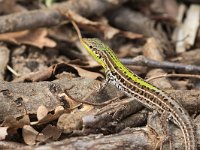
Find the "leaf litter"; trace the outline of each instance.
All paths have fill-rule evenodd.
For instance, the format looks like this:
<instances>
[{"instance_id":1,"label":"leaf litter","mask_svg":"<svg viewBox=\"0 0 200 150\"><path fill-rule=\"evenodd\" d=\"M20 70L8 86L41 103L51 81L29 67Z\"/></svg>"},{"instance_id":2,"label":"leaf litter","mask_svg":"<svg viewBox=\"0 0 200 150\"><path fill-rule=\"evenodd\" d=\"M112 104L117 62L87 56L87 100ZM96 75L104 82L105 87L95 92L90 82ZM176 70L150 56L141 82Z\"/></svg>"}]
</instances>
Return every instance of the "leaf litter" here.
<instances>
[{"instance_id":1,"label":"leaf litter","mask_svg":"<svg viewBox=\"0 0 200 150\"><path fill-rule=\"evenodd\" d=\"M46 103L41 103L37 108L31 109L24 101L29 102L30 98L24 98L22 95L22 104L16 108L22 109L23 114L16 116L8 114L1 123L0 132L0 140L6 140L21 134L22 138L20 142L29 145L34 145L52 142L52 140L60 140L62 135L66 138L78 134L85 134L103 132L107 134L112 133L117 121L113 121L110 113L101 113L108 117L103 119L103 116L97 117L103 123L91 124L92 120L95 119L95 112L102 107L93 106L77 102L76 98L84 97L87 93L81 94L85 89L89 90L93 89L88 86L82 87L82 92L74 90L72 93L79 96L73 99L65 94L68 90L73 89L73 85L68 86L73 79L77 79L76 84L82 84L86 82L78 82L80 78L96 80L104 78L101 68L98 64L91 60L86 56L85 58L80 55L84 50L81 50L77 35L73 31L67 20L54 27L45 27L39 28L0 34L0 39L3 43L3 46L7 46L13 53L10 54L10 58L15 70L20 72L21 77L13 77L11 74L6 80L14 82L31 82L40 84L43 81L61 80L63 78L69 78L65 88L61 88L56 84L52 84L48 85L49 91L44 88L42 92L46 94L46 98L52 99L54 98L59 101L59 105ZM76 22L82 31L83 35L90 37L99 37L110 42L111 40L111 46L116 46L120 51L116 52L121 57L131 57L143 54L147 57L152 57L152 52L147 49L156 49L158 44L155 37L145 37L143 34L119 28L115 25L111 24L107 13L101 16L89 17L82 16L77 12L67 11L66 16ZM195 39L199 40L199 35L197 34L199 23L196 22L199 15L192 15L192 17L196 16L189 38L184 39L188 34L189 28L187 27L182 31L181 26L188 26L191 17L190 13L195 11L199 12L197 5L192 5L187 9L185 21L176 19L178 4L172 0L163 3L160 1L154 1L154 5L142 5L144 7L136 8L148 16L150 14L150 18L163 22L169 21L170 27L174 28L178 28L178 35L183 35L180 31L185 33L184 36L173 38L176 46L181 43L184 50L180 53L182 54L189 49L195 44ZM84 123L83 119L88 117L90 119L88 122L90 128L101 125L98 129L85 131ZM118 115L124 115L123 108L110 109L108 104L107 110L112 111L115 117ZM175 79L174 83L176 87L187 88L189 82L184 80L187 84ZM13 97L13 93L9 90L2 90L0 95L6 98ZM143 68L143 72L139 71L142 75L146 74L148 69ZM168 27L165 32L171 37L170 30ZM27 94L34 95L35 90L33 87L32 91ZM44 67L37 65L37 63L43 63ZM105 97L108 93L104 92L101 96ZM118 5L118 3L110 1L111 4ZM176 21L181 24L176 26L174 24ZM43 61L34 62L37 58ZM20 5L20 3L12 3L12 5ZM192 55L197 56L198 50ZM180 60L176 56L173 60ZM148 35L152 34L149 28ZM174 11L170 11L170 5ZM72 49L76 53L70 53ZM9 103L14 106L17 103ZM7 11L1 9L2 13ZM53 105L50 110L49 105ZM190 58L191 64L194 63ZM72 56L76 58L71 60ZM97 100L100 96L95 97ZM152 8L160 8L152 10ZM157 55L153 57L157 59ZM39 95L38 99L42 99ZM176 47L176 52L179 52ZM180 58L185 56L180 55ZM196 64L197 59L194 59ZM137 68L132 66L133 69ZM107 98L101 98L104 100Z\"/></svg>"}]
</instances>

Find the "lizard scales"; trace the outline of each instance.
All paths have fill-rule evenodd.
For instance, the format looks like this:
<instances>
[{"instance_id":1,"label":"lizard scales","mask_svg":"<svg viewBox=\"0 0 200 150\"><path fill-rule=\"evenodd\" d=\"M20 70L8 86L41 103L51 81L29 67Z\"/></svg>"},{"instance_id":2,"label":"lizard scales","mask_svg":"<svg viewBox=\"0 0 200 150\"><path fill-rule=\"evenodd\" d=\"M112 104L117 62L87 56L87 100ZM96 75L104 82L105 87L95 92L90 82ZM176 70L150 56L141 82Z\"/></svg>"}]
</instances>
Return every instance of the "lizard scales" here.
<instances>
[{"instance_id":1,"label":"lizard scales","mask_svg":"<svg viewBox=\"0 0 200 150\"><path fill-rule=\"evenodd\" d=\"M160 114L167 113L169 119L175 123L182 131L185 143L185 150L196 150L196 144L193 127L189 114L187 112L180 104L170 97L164 92L158 88L145 81L141 78L132 72L122 64L111 49L106 45L98 39L94 38L81 38L81 42L87 50L104 69L106 76L106 80L110 83L114 84L117 88L123 91L128 95L136 98L136 100L152 110L156 110Z\"/></svg>"}]
</instances>

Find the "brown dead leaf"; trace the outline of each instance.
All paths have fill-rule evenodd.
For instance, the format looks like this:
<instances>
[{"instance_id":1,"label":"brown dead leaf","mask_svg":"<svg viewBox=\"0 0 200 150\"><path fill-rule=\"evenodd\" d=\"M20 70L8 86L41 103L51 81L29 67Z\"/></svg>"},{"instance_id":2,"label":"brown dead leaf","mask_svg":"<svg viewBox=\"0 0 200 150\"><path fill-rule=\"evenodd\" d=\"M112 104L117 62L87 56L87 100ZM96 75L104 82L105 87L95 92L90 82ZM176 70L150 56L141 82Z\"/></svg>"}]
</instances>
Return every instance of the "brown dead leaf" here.
<instances>
[{"instance_id":1,"label":"brown dead leaf","mask_svg":"<svg viewBox=\"0 0 200 150\"><path fill-rule=\"evenodd\" d=\"M51 67L42 70L36 71L38 72L33 72L26 74L23 75L18 78L16 78L12 81L15 82L25 82L23 81L35 82L47 80L51 77L53 69L53 66L49 66Z\"/></svg>"},{"instance_id":2,"label":"brown dead leaf","mask_svg":"<svg viewBox=\"0 0 200 150\"><path fill-rule=\"evenodd\" d=\"M41 142L45 142L47 139L45 135L41 133L39 133L36 138L36 141Z\"/></svg>"},{"instance_id":3,"label":"brown dead leaf","mask_svg":"<svg viewBox=\"0 0 200 150\"><path fill-rule=\"evenodd\" d=\"M177 4L176 0L169 0L165 1L161 0L154 0L152 4L150 6L151 9L154 14L158 14L153 18L157 19L166 20L169 24L171 21L171 23L175 22L178 11L178 2Z\"/></svg>"},{"instance_id":4,"label":"brown dead leaf","mask_svg":"<svg viewBox=\"0 0 200 150\"><path fill-rule=\"evenodd\" d=\"M131 43L126 43L128 44L124 44L119 47L117 55L119 58L130 57L135 57L141 54L141 48L137 48Z\"/></svg>"},{"instance_id":5,"label":"brown dead leaf","mask_svg":"<svg viewBox=\"0 0 200 150\"><path fill-rule=\"evenodd\" d=\"M35 145L36 144L36 140L39 133L39 132L34 129L34 128L29 125L25 125L22 130L22 135L25 143L29 145Z\"/></svg>"},{"instance_id":6,"label":"brown dead leaf","mask_svg":"<svg viewBox=\"0 0 200 150\"><path fill-rule=\"evenodd\" d=\"M30 124L30 120L28 115L24 115L21 119L18 120L12 116L10 116L6 117L4 121L1 125L3 127L8 127L8 131L10 135L11 134L15 133L18 128L22 128L24 125L28 125Z\"/></svg>"},{"instance_id":7,"label":"brown dead leaf","mask_svg":"<svg viewBox=\"0 0 200 150\"><path fill-rule=\"evenodd\" d=\"M86 104L85 103L81 109L78 109L83 112L87 112L88 110L88 112L94 109L94 106Z\"/></svg>"},{"instance_id":8,"label":"brown dead leaf","mask_svg":"<svg viewBox=\"0 0 200 150\"><path fill-rule=\"evenodd\" d=\"M7 131L8 127L0 127L0 141L2 140L6 140L5 139L8 134Z\"/></svg>"},{"instance_id":9,"label":"brown dead leaf","mask_svg":"<svg viewBox=\"0 0 200 150\"><path fill-rule=\"evenodd\" d=\"M26 11L26 8L21 5L20 5L14 0L0 0L0 13L3 14L9 14L19 12Z\"/></svg>"},{"instance_id":10,"label":"brown dead leaf","mask_svg":"<svg viewBox=\"0 0 200 150\"><path fill-rule=\"evenodd\" d=\"M143 55L148 58L159 61L163 61L164 60L162 51L159 43L157 39L153 38L148 38L146 43L143 48Z\"/></svg>"},{"instance_id":11,"label":"brown dead leaf","mask_svg":"<svg viewBox=\"0 0 200 150\"><path fill-rule=\"evenodd\" d=\"M59 113L59 111L64 111L64 107L62 106L57 106L54 111L55 113Z\"/></svg>"},{"instance_id":12,"label":"brown dead leaf","mask_svg":"<svg viewBox=\"0 0 200 150\"><path fill-rule=\"evenodd\" d=\"M63 94L59 96L63 96L63 99L67 100L70 105L71 110L72 109L70 113L65 113L60 116L58 120L57 125L59 129L63 130L64 133L70 133L74 131L75 130L80 130L82 127L82 117L89 113L91 113L93 109L94 111L94 106L86 104L83 104L81 109L74 109L78 107L80 103L81 102L77 102L72 98L64 93Z\"/></svg>"},{"instance_id":13,"label":"brown dead leaf","mask_svg":"<svg viewBox=\"0 0 200 150\"><path fill-rule=\"evenodd\" d=\"M123 36L128 38L131 39L135 39L144 37L140 34L132 33L134 32L122 31L120 30L111 26L106 22L97 22L91 21L87 19L72 11L68 11L68 14L67 12L66 16L71 19L69 20L74 20L77 24L83 28L84 28L97 32L97 31L103 33L105 38L108 39L110 39L117 35Z\"/></svg>"},{"instance_id":14,"label":"brown dead leaf","mask_svg":"<svg viewBox=\"0 0 200 150\"><path fill-rule=\"evenodd\" d=\"M69 42L71 43L77 41L77 33L69 27L65 25L61 25L61 26L52 27L48 29L48 32L49 36L53 38L54 39L61 41Z\"/></svg>"},{"instance_id":15,"label":"brown dead leaf","mask_svg":"<svg viewBox=\"0 0 200 150\"><path fill-rule=\"evenodd\" d=\"M163 5L165 9L166 12L169 16L170 17L175 20L178 13L178 4L176 0L169 0L167 1L163 1Z\"/></svg>"},{"instance_id":16,"label":"brown dead leaf","mask_svg":"<svg viewBox=\"0 0 200 150\"><path fill-rule=\"evenodd\" d=\"M83 112L77 111L76 112L67 114L67 113L61 115L59 119L58 120L57 125L59 129L63 130L64 133L70 133L74 131L75 130L80 130L82 127L82 118L85 114L86 115L87 112Z\"/></svg>"},{"instance_id":17,"label":"brown dead leaf","mask_svg":"<svg viewBox=\"0 0 200 150\"><path fill-rule=\"evenodd\" d=\"M64 93L62 93L58 95L60 99L67 101L67 105L68 104L70 109L71 109L75 108L78 104L78 102L77 102L69 97L69 96ZM57 112L57 110L54 111Z\"/></svg>"},{"instance_id":18,"label":"brown dead leaf","mask_svg":"<svg viewBox=\"0 0 200 150\"><path fill-rule=\"evenodd\" d=\"M60 128L59 130L56 126L53 126L49 124L50 125L48 125L43 129L41 133L43 133L43 134L46 138L47 139L52 138L53 140L57 140L60 136L62 132L61 132Z\"/></svg>"},{"instance_id":19,"label":"brown dead leaf","mask_svg":"<svg viewBox=\"0 0 200 150\"><path fill-rule=\"evenodd\" d=\"M20 44L26 44L34 46L39 48L48 47L55 47L56 45L56 43L52 40L48 38L47 37L47 29L43 28L39 28L39 29L30 30L26 30L17 32L8 33L0 34L0 41L5 41L12 42L19 45Z\"/></svg>"},{"instance_id":20,"label":"brown dead leaf","mask_svg":"<svg viewBox=\"0 0 200 150\"><path fill-rule=\"evenodd\" d=\"M49 122L57 119L65 112L67 111L65 110L64 109L62 106L58 106L58 108L55 108L54 113L55 114L48 114L45 116L43 116L45 117L35 122L31 122L31 125L40 125L45 124Z\"/></svg>"},{"instance_id":21,"label":"brown dead leaf","mask_svg":"<svg viewBox=\"0 0 200 150\"><path fill-rule=\"evenodd\" d=\"M94 72L88 71L79 67L80 66L69 64L64 63L60 63L55 65L53 73L56 75L57 73L61 73L59 72L66 70L64 71L73 73L78 76L85 77L93 79L97 79L99 77L103 77L100 73L96 73Z\"/></svg>"},{"instance_id":22,"label":"brown dead leaf","mask_svg":"<svg viewBox=\"0 0 200 150\"><path fill-rule=\"evenodd\" d=\"M77 76L87 77L89 78L96 79L98 77L104 77L99 73L88 71L86 70L81 68L77 65L62 63L58 63L60 64L53 65L46 69L41 71L33 72L30 73L15 79L13 82L20 82L27 81L31 82L42 81L49 79L52 75L56 75L62 73L64 71L74 74Z\"/></svg>"},{"instance_id":23,"label":"brown dead leaf","mask_svg":"<svg viewBox=\"0 0 200 150\"><path fill-rule=\"evenodd\" d=\"M48 140L48 139L57 140L60 136L62 132L56 127L49 124L50 125L48 125L42 130L43 131L35 135L36 131L35 133L34 130L29 128L29 126L28 129L29 129L28 132L30 136L28 136L33 138L26 138L30 140L26 140L30 143L27 145L33 144L34 146L34 143L39 142L44 142ZM25 130L26 132L27 134L27 130Z\"/></svg>"},{"instance_id":24,"label":"brown dead leaf","mask_svg":"<svg viewBox=\"0 0 200 150\"><path fill-rule=\"evenodd\" d=\"M67 101L68 104L70 109L73 110L73 109L78 107L79 105L80 107L81 102L79 102L74 99L65 93L61 93L59 96L61 100L62 99L66 101ZM79 111L89 111L95 108L94 107L94 106L87 104L83 104L80 110L79 108Z\"/></svg>"},{"instance_id":25,"label":"brown dead leaf","mask_svg":"<svg viewBox=\"0 0 200 150\"><path fill-rule=\"evenodd\" d=\"M40 120L44 118L46 115L47 117L48 111L48 109L43 105L42 105L38 107L37 114L37 119Z\"/></svg>"},{"instance_id":26,"label":"brown dead leaf","mask_svg":"<svg viewBox=\"0 0 200 150\"><path fill-rule=\"evenodd\" d=\"M72 65L70 63L70 66L74 67L78 72L81 77L84 77L93 79L97 79L98 77L102 77L103 79L103 75L102 75L99 73L88 71L79 67L80 66Z\"/></svg>"}]
</instances>

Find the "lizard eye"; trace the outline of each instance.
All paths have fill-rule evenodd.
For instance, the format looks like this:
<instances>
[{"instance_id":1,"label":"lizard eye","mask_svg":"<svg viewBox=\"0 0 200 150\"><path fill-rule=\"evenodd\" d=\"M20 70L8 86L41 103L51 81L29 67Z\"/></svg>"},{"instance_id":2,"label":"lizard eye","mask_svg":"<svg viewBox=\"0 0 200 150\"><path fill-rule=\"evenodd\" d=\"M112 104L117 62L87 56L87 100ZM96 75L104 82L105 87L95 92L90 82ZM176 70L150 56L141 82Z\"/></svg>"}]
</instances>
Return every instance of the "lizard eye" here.
<instances>
[{"instance_id":1,"label":"lizard eye","mask_svg":"<svg viewBox=\"0 0 200 150\"><path fill-rule=\"evenodd\" d=\"M91 45L88 47L92 49L93 48Z\"/></svg>"}]
</instances>

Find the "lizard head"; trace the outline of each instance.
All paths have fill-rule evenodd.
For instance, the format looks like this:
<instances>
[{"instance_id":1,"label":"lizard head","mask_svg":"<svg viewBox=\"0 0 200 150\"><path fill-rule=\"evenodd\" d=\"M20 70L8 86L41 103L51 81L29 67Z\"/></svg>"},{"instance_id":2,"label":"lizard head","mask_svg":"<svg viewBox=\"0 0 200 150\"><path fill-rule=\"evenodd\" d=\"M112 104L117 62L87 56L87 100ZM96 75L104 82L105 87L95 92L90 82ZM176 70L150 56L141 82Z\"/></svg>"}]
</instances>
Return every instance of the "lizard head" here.
<instances>
[{"instance_id":1,"label":"lizard head","mask_svg":"<svg viewBox=\"0 0 200 150\"><path fill-rule=\"evenodd\" d=\"M108 46L103 43L103 42L96 38L83 38L82 37L81 42L84 47L89 53L105 70L107 69L106 58L106 51L108 48Z\"/></svg>"}]
</instances>

